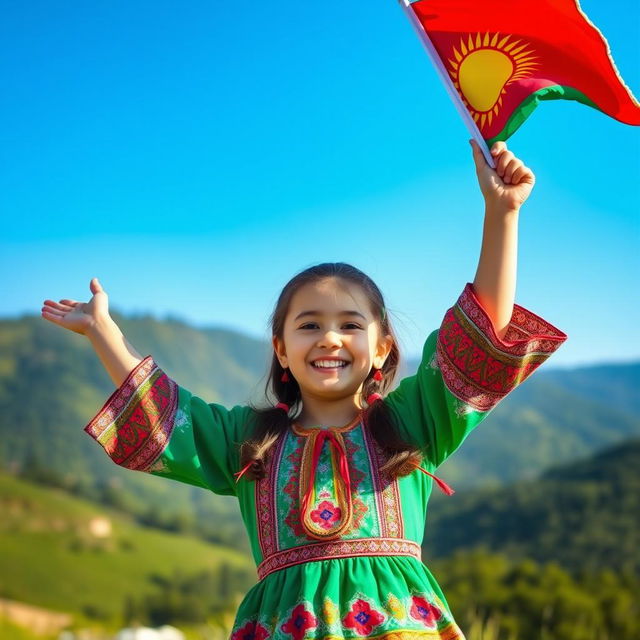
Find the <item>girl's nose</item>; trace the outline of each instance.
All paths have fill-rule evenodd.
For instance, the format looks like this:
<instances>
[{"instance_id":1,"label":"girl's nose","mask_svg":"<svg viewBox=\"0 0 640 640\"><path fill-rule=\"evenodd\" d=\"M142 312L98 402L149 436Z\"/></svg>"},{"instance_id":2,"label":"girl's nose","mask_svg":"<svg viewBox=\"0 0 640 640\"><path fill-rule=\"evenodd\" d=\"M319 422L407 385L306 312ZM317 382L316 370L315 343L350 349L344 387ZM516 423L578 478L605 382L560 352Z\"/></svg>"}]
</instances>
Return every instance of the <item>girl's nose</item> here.
<instances>
[{"instance_id":1,"label":"girl's nose","mask_svg":"<svg viewBox=\"0 0 640 640\"><path fill-rule=\"evenodd\" d=\"M341 345L342 341L339 333L335 331L328 331L323 334L319 340L318 345L320 346L329 348Z\"/></svg>"}]
</instances>

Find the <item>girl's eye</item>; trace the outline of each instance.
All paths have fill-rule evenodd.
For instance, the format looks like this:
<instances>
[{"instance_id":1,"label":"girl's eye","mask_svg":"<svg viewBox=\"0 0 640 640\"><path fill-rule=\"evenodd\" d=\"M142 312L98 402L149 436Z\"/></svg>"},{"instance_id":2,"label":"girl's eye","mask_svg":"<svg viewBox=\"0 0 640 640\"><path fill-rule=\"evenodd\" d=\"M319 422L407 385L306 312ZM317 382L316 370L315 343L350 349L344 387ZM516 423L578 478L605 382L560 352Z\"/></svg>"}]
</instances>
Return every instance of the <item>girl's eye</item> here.
<instances>
[{"instance_id":1,"label":"girl's eye","mask_svg":"<svg viewBox=\"0 0 640 640\"><path fill-rule=\"evenodd\" d=\"M357 330L363 328L359 324L350 322L344 324L342 328L349 330ZM299 328L300 330L313 329L317 329L319 325L316 323L311 322L303 324Z\"/></svg>"}]
</instances>

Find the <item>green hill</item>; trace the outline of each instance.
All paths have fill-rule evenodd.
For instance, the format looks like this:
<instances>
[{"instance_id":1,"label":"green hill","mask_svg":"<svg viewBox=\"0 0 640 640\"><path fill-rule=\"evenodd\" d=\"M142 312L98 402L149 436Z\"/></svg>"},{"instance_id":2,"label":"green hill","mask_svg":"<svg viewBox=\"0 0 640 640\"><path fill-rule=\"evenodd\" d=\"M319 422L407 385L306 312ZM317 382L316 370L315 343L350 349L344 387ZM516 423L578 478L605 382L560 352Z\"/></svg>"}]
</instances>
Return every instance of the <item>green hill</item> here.
<instances>
[{"instance_id":1,"label":"green hill","mask_svg":"<svg viewBox=\"0 0 640 640\"><path fill-rule=\"evenodd\" d=\"M33 485L0 473L0 511L3 515L0 521L0 574L3 578L0 588L0 597L24 602L84 617L120 621L126 601L138 601L157 592L158 583L178 575L196 575L204 572L214 576L225 575L224 598L229 598L229 588L242 595L256 580L255 566L247 555L222 546L209 544L191 537L163 532L137 525L125 516L55 490Z\"/></svg>"},{"instance_id":2,"label":"green hill","mask_svg":"<svg viewBox=\"0 0 640 640\"><path fill-rule=\"evenodd\" d=\"M610 569L614 571L640 575L640 438L622 443L585 460L551 469L535 480L518 483L507 488L463 491L448 499L433 501L428 518L425 538L428 555L436 558L480 547L518 559L531 559L541 562L555 562L574 572Z\"/></svg>"}]
</instances>

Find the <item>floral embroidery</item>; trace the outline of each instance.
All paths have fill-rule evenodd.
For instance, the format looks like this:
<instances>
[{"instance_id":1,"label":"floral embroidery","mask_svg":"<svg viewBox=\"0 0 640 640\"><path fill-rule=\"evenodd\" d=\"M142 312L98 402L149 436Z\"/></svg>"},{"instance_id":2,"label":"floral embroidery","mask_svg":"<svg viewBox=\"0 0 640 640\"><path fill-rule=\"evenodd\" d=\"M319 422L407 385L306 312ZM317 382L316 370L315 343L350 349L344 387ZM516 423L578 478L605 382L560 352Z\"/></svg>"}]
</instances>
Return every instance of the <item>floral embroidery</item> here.
<instances>
[{"instance_id":1,"label":"floral embroidery","mask_svg":"<svg viewBox=\"0 0 640 640\"><path fill-rule=\"evenodd\" d=\"M421 596L411 596L412 605L410 611L411 617L424 623L426 627L433 628L436 626L436 622L442 617L442 612L434 605Z\"/></svg>"},{"instance_id":2,"label":"floral embroidery","mask_svg":"<svg viewBox=\"0 0 640 640\"><path fill-rule=\"evenodd\" d=\"M395 619L401 621L406 617L406 608L399 598L392 594L387 597L386 608Z\"/></svg>"},{"instance_id":3,"label":"floral embroidery","mask_svg":"<svg viewBox=\"0 0 640 640\"><path fill-rule=\"evenodd\" d=\"M329 598L325 596L323 603L323 615L327 625L331 626L337 622L339 618L339 610L336 604Z\"/></svg>"},{"instance_id":4,"label":"floral embroidery","mask_svg":"<svg viewBox=\"0 0 640 640\"><path fill-rule=\"evenodd\" d=\"M335 523L339 521L341 517L341 509L337 507L326 499L325 501L321 502L315 510L311 511L310 516L313 521L326 529L331 529Z\"/></svg>"},{"instance_id":5,"label":"floral embroidery","mask_svg":"<svg viewBox=\"0 0 640 640\"><path fill-rule=\"evenodd\" d=\"M281 629L292 636L296 640L302 640L306 634L306 630L315 628L317 625L317 619L313 614L306 610L304 604L299 604L294 608L290 618L286 623L282 625Z\"/></svg>"},{"instance_id":6,"label":"floral embroidery","mask_svg":"<svg viewBox=\"0 0 640 640\"><path fill-rule=\"evenodd\" d=\"M266 640L269 638L269 634L266 628L261 625L256 621L250 621L243 627L239 629L231 635L231 640Z\"/></svg>"},{"instance_id":7,"label":"floral embroidery","mask_svg":"<svg viewBox=\"0 0 640 640\"><path fill-rule=\"evenodd\" d=\"M381 624L385 618L381 613L372 608L369 603L362 599L357 599L352 605L351 610L343 620L344 627L354 629L360 635L366 636L370 635L373 628Z\"/></svg>"},{"instance_id":8,"label":"floral embroidery","mask_svg":"<svg viewBox=\"0 0 640 640\"><path fill-rule=\"evenodd\" d=\"M179 430L177 431L182 431L190 425L190 419L187 413L182 409L178 408L175 418L174 423L174 429Z\"/></svg>"}]
</instances>

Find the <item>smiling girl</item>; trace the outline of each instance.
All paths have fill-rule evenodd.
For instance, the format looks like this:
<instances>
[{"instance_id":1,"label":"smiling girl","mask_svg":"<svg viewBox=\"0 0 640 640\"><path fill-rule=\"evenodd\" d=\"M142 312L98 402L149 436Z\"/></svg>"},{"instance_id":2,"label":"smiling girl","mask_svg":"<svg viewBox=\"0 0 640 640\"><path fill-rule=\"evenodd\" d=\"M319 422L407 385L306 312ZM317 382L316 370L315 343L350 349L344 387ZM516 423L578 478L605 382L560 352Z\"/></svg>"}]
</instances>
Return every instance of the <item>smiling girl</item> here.
<instances>
[{"instance_id":1,"label":"smiling girl","mask_svg":"<svg viewBox=\"0 0 640 640\"><path fill-rule=\"evenodd\" d=\"M434 480L447 494L453 491L433 473L493 407L555 351L567 336L522 306L514 305L518 214L534 183L533 173L500 142L492 148L497 170L487 166L478 147L472 142L477 175L486 205L482 247L476 276L425 343L418 371L390 391L399 362L397 343L380 290L364 273L345 263L320 264L298 274L283 288L271 319L273 355L267 386L268 408L237 406L230 409L198 399L167 376L149 355L144 359L126 340L109 315L107 296L96 278L89 283L94 297L87 304L71 300L45 301L43 318L88 337L117 388L85 429L117 464L237 497L251 542L259 579L241 603L231 635L232 640L378 638L382 640L464 639L437 582L420 559L427 505Z\"/></svg>"}]
</instances>

